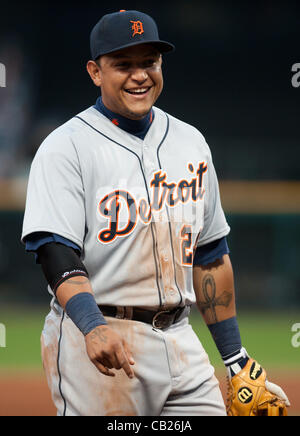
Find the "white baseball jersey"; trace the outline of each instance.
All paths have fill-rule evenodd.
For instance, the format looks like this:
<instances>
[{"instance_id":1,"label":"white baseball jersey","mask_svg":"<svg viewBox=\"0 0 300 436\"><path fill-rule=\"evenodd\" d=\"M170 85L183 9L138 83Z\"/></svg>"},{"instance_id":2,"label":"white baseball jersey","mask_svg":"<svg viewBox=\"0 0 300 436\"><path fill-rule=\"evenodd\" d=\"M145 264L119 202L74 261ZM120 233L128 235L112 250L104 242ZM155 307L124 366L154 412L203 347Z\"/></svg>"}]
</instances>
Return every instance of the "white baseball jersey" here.
<instances>
[{"instance_id":1,"label":"white baseball jersey","mask_svg":"<svg viewBox=\"0 0 300 436\"><path fill-rule=\"evenodd\" d=\"M22 240L34 232L48 232L60 235L76 243L82 249L82 260L87 268L97 303L107 305L147 307L153 309L160 307L169 308L179 305L191 304L195 302L192 278L192 270L194 249L227 235L230 231L221 206L218 184L209 148L200 132L193 127L156 108L154 120L144 140L123 131L94 108L90 107L51 133L39 148L31 167L23 229Z\"/></svg>"}]
</instances>

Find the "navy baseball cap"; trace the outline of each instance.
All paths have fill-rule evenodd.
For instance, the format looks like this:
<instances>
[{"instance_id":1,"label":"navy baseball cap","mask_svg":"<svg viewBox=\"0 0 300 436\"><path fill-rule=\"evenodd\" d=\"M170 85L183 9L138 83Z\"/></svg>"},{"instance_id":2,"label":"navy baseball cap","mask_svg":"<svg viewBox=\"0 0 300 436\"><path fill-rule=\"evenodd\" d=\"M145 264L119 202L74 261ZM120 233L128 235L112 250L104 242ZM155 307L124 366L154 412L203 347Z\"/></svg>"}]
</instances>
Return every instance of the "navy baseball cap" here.
<instances>
[{"instance_id":1,"label":"navy baseball cap","mask_svg":"<svg viewBox=\"0 0 300 436\"><path fill-rule=\"evenodd\" d=\"M90 36L90 44L92 59L96 60L99 56L111 53L121 49L141 44L148 43L156 47L162 53L174 51L174 45L168 42L160 40L156 23L149 15L135 10L126 11L121 9L121 11L105 15L100 20L93 29Z\"/></svg>"}]
</instances>

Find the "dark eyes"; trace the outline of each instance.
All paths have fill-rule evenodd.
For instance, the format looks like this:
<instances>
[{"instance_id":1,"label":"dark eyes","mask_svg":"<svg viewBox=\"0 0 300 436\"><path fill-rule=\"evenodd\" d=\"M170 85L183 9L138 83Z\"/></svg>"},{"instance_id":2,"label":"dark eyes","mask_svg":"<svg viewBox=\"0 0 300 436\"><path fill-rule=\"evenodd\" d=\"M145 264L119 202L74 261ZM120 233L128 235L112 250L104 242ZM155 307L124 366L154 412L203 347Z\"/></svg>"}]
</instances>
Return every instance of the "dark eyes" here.
<instances>
[{"instance_id":1,"label":"dark eyes","mask_svg":"<svg viewBox=\"0 0 300 436\"><path fill-rule=\"evenodd\" d=\"M148 59L150 60L146 60L144 63L144 65L148 67L154 65L154 63L157 61L154 59Z\"/></svg>"},{"instance_id":2,"label":"dark eyes","mask_svg":"<svg viewBox=\"0 0 300 436\"><path fill-rule=\"evenodd\" d=\"M141 63L141 67L143 68L147 68L153 66L155 64L156 60L154 59L148 59ZM122 69L128 69L132 67L131 63L127 62L120 62L116 64L116 67Z\"/></svg>"},{"instance_id":3,"label":"dark eyes","mask_svg":"<svg viewBox=\"0 0 300 436\"><path fill-rule=\"evenodd\" d=\"M120 68L124 68L124 69L129 67L129 64L127 63L119 63L115 65L117 66L116 67Z\"/></svg>"}]
</instances>

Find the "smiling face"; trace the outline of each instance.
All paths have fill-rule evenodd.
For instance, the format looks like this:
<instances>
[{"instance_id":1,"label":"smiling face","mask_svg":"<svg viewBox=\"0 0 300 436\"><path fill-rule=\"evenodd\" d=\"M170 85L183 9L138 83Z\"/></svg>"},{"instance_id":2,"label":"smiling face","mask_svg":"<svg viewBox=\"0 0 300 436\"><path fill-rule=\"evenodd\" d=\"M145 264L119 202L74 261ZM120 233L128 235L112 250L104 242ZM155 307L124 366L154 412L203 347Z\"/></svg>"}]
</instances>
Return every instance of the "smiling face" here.
<instances>
[{"instance_id":1,"label":"smiling face","mask_svg":"<svg viewBox=\"0 0 300 436\"><path fill-rule=\"evenodd\" d=\"M101 57L97 63L93 61L88 62L87 69L95 85L101 87L102 100L105 106L112 111L130 119L136 120L141 119L147 115L163 90L162 61L161 55L155 48L148 44L142 44L136 46L121 50Z\"/></svg>"}]
</instances>

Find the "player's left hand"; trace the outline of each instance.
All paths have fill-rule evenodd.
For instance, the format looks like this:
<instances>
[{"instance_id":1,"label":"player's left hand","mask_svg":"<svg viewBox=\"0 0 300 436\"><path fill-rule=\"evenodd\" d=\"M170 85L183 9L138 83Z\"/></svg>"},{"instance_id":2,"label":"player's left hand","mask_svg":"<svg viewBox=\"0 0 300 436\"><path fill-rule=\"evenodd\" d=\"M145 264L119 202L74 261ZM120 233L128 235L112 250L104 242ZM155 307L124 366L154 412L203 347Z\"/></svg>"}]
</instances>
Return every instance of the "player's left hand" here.
<instances>
[{"instance_id":1,"label":"player's left hand","mask_svg":"<svg viewBox=\"0 0 300 436\"><path fill-rule=\"evenodd\" d=\"M227 395L227 412L228 416L287 416L287 409L290 405L288 398L282 389L275 384L268 381L265 370L255 361L251 357L245 367L229 381L229 387Z\"/></svg>"}]
</instances>

